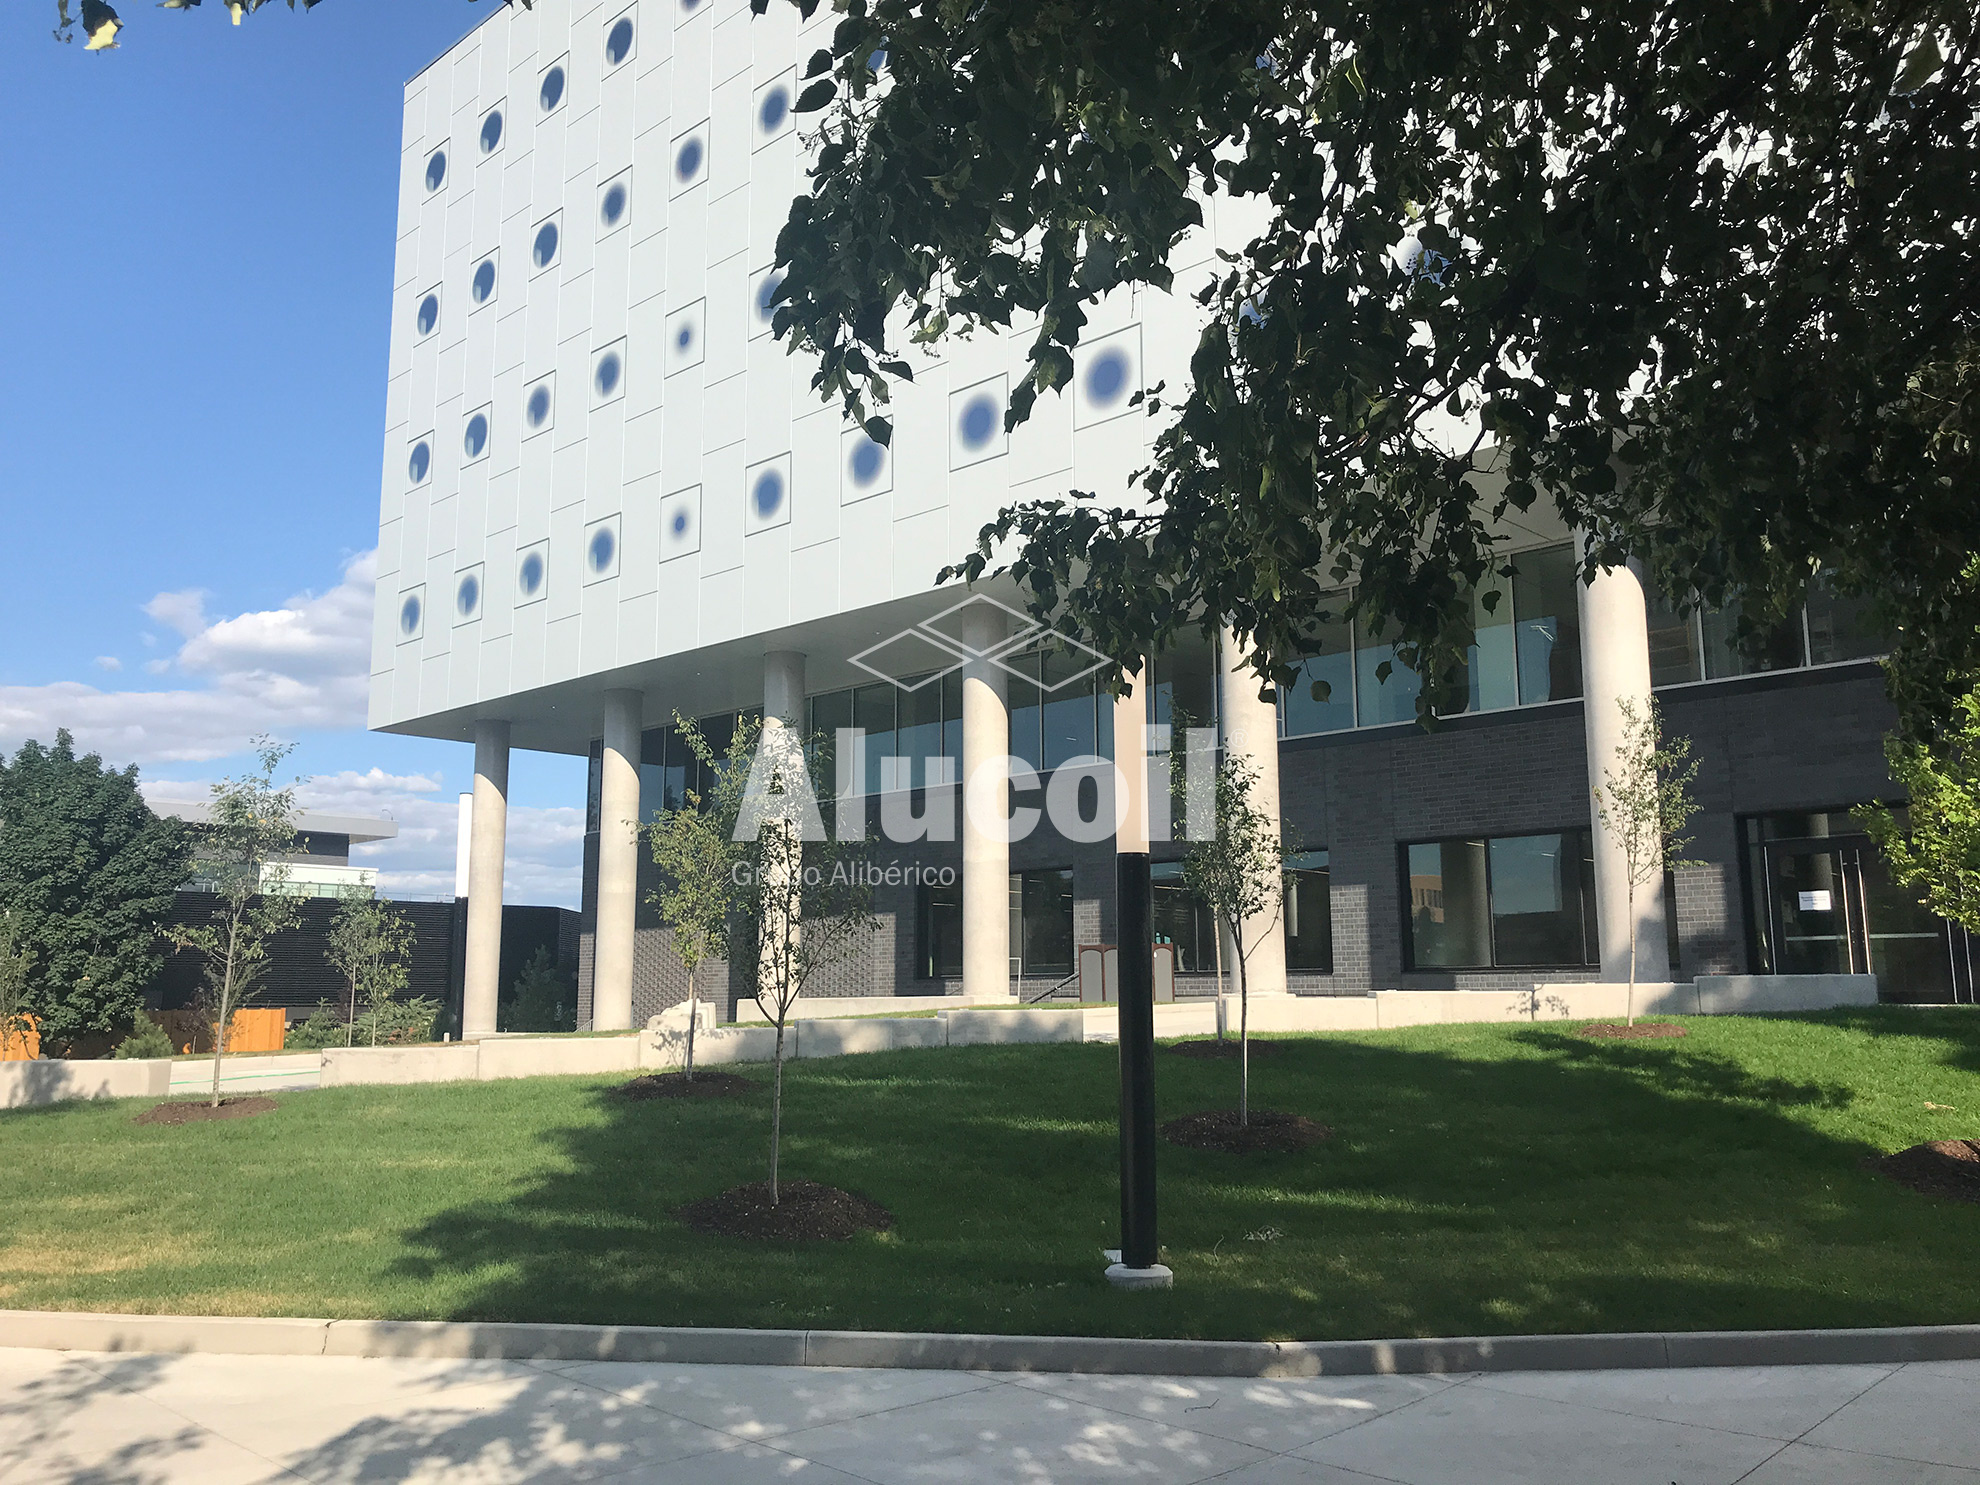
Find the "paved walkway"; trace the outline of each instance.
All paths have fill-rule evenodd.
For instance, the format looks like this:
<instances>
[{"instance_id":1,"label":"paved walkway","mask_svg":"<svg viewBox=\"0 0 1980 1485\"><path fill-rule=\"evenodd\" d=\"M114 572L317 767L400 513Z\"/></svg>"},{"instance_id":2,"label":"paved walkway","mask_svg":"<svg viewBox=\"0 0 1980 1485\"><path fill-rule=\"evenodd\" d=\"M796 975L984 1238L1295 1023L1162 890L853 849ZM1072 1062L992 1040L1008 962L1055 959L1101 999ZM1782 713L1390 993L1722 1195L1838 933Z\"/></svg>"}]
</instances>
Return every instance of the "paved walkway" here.
<instances>
[{"instance_id":1,"label":"paved walkway","mask_svg":"<svg viewBox=\"0 0 1980 1485\"><path fill-rule=\"evenodd\" d=\"M677 1485L784 1482L824 1485L1050 1485L1055 1482L1365 1485L1367 1481L1675 1485L1838 1485L1842 1482L1980 1485L1980 1362L1258 1381L699 1366L69 1353L0 1349L0 1479L11 1485L381 1481L518 1482L599 1480Z\"/></svg>"}]
</instances>

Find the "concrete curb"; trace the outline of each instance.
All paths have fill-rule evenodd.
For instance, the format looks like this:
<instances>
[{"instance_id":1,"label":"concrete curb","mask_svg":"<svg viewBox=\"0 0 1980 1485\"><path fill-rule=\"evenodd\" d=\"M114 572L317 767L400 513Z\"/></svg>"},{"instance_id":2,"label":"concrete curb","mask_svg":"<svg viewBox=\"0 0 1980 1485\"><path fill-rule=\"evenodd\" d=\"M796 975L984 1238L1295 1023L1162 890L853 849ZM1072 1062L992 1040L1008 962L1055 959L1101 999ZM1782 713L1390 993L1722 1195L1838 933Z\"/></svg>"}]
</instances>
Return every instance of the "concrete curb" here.
<instances>
[{"instance_id":1,"label":"concrete curb","mask_svg":"<svg viewBox=\"0 0 1980 1485\"><path fill-rule=\"evenodd\" d=\"M0 1310L0 1347L80 1351L637 1362L1237 1377L1283 1377L1777 1365L1880 1364L1980 1358L1980 1325L1789 1331L1643 1333L1294 1342L1205 1341L1098 1337L682 1328L556 1324L151 1316Z\"/></svg>"}]
</instances>

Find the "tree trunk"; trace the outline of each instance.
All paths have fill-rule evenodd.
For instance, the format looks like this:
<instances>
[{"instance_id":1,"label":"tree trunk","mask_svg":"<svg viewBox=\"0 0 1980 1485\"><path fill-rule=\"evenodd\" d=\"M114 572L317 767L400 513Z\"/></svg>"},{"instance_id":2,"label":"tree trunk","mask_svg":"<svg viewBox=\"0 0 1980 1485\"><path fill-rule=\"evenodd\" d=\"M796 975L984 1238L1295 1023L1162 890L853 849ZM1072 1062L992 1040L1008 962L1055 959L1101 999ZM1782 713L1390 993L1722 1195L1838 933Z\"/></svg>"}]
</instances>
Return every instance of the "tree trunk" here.
<instances>
[{"instance_id":1,"label":"tree trunk","mask_svg":"<svg viewBox=\"0 0 1980 1485\"><path fill-rule=\"evenodd\" d=\"M1626 995L1626 1026L1634 1027L1634 989L1636 977L1638 923L1634 908L1634 884L1632 883L1626 897L1626 909L1629 919L1629 971Z\"/></svg>"},{"instance_id":2,"label":"tree trunk","mask_svg":"<svg viewBox=\"0 0 1980 1485\"><path fill-rule=\"evenodd\" d=\"M218 1109L221 1099L221 1072L230 1014L231 983L231 965L224 977L214 1034L215 1042L210 1107Z\"/></svg>"},{"instance_id":3,"label":"tree trunk","mask_svg":"<svg viewBox=\"0 0 1980 1485\"><path fill-rule=\"evenodd\" d=\"M1240 1081L1239 1118L1241 1127L1248 1125L1249 1048L1248 1043L1248 980L1241 929L1234 923L1232 932L1235 964L1234 968L1240 1002Z\"/></svg>"},{"instance_id":4,"label":"tree trunk","mask_svg":"<svg viewBox=\"0 0 1980 1485\"><path fill-rule=\"evenodd\" d=\"M691 1083L694 1067L695 1036L698 1019L698 1001L697 974L691 971L690 976L688 1007L690 1011L684 1069L684 1082Z\"/></svg>"},{"instance_id":5,"label":"tree trunk","mask_svg":"<svg viewBox=\"0 0 1980 1485\"><path fill-rule=\"evenodd\" d=\"M351 982L347 1018L347 1027L346 1046L348 1050L354 1043L354 1033L355 1015L359 991L357 980L353 978Z\"/></svg>"},{"instance_id":6,"label":"tree trunk","mask_svg":"<svg viewBox=\"0 0 1980 1485\"><path fill-rule=\"evenodd\" d=\"M769 1179L771 1203L774 1208L779 1202L779 1156L781 1125L781 1097L784 1060L785 1028L788 1012L787 1007L778 1019L773 1079L773 1099L772 1142Z\"/></svg>"},{"instance_id":7,"label":"tree trunk","mask_svg":"<svg viewBox=\"0 0 1980 1485\"><path fill-rule=\"evenodd\" d=\"M1222 1002L1225 991L1225 982L1222 949L1223 930L1219 924L1213 932L1213 940L1216 971L1216 991L1218 1003L1218 1014L1216 1019L1218 1040L1222 1041L1225 1037L1225 1018L1222 1007Z\"/></svg>"}]
</instances>

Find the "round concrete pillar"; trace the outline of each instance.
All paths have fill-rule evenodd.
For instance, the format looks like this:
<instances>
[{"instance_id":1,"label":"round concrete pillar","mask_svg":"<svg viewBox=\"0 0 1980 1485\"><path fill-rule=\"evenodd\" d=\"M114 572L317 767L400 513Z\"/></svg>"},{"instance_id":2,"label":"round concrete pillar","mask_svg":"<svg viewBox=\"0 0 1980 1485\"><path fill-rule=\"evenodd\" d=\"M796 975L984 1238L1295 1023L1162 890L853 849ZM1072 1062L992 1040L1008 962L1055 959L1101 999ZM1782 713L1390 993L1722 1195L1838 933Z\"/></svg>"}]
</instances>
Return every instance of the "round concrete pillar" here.
<instances>
[{"instance_id":1,"label":"round concrete pillar","mask_svg":"<svg viewBox=\"0 0 1980 1485\"><path fill-rule=\"evenodd\" d=\"M963 670L962 772L966 806L962 811L963 995L977 1000L1011 999L1013 981L1010 924L1010 852L1008 831L982 814L1007 814L1010 740L1005 672L985 659L972 659ZM1009 634L1005 613L987 604L978 604L963 613L962 642L979 656L993 648ZM995 799L993 811L966 807L970 798Z\"/></svg>"},{"instance_id":2,"label":"round concrete pillar","mask_svg":"<svg viewBox=\"0 0 1980 1485\"><path fill-rule=\"evenodd\" d=\"M633 1026L633 977L639 835L641 734L643 721L643 694L635 690L613 690L605 692L600 792L597 905L593 963L592 1026L598 1030L627 1030Z\"/></svg>"},{"instance_id":3,"label":"round concrete pillar","mask_svg":"<svg viewBox=\"0 0 1980 1485\"><path fill-rule=\"evenodd\" d=\"M1281 830L1277 707L1274 701L1260 698L1260 678L1245 664L1249 651L1225 628L1219 642L1219 705L1225 755L1247 760L1254 770L1253 804L1270 823L1276 840ZM1245 926L1244 984L1249 994L1288 994L1282 885L1275 881L1271 907L1256 915Z\"/></svg>"},{"instance_id":4,"label":"round concrete pillar","mask_svg":"<svg viewBox=\"0 0 1980 1485\"><path fill-rule=\"evenodd\" d=\"M491 719L476 723L474 788L470 829L462 1031L464 1038L494 1033L497 1026L503 907L503 884L511 724Z\"/></svg>"}]
</instances>

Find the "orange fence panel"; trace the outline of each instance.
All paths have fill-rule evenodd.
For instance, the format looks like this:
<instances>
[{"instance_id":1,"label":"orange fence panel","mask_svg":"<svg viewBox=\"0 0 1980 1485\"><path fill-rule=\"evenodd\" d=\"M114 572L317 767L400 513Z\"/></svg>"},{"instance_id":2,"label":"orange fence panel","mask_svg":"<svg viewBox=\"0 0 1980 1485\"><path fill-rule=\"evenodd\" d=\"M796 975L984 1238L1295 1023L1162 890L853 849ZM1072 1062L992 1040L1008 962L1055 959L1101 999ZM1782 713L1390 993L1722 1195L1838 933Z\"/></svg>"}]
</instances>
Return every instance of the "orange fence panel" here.
<instances>
[{"instance_id":1,"label":"orange fence panel","mask_svg":"<svg viewBox=\"0 0 1980 1485\"><path fill-rule=\"evenodd\" d=\"M228 1052L275 1051L284 1047L287 1018L282 1008L250 1008L236 1011L232 1019L228 1044ZM180 1054L213 1051L214 1026L194 1010L147 1011L149 1018L163 1028Z\"/></svg>"},{"instance_id":2,"label":"orange fence panel","mask_svg":"<svg viewBox=\"0 0 1980 1485\"><path fill-rule=\"evenodd\" d=\"M25 1030L0 1036L0 1062L36 1060L40 1054L40 1038L33 1017L27 1017Z\"/></svg>"}]
</instances>

